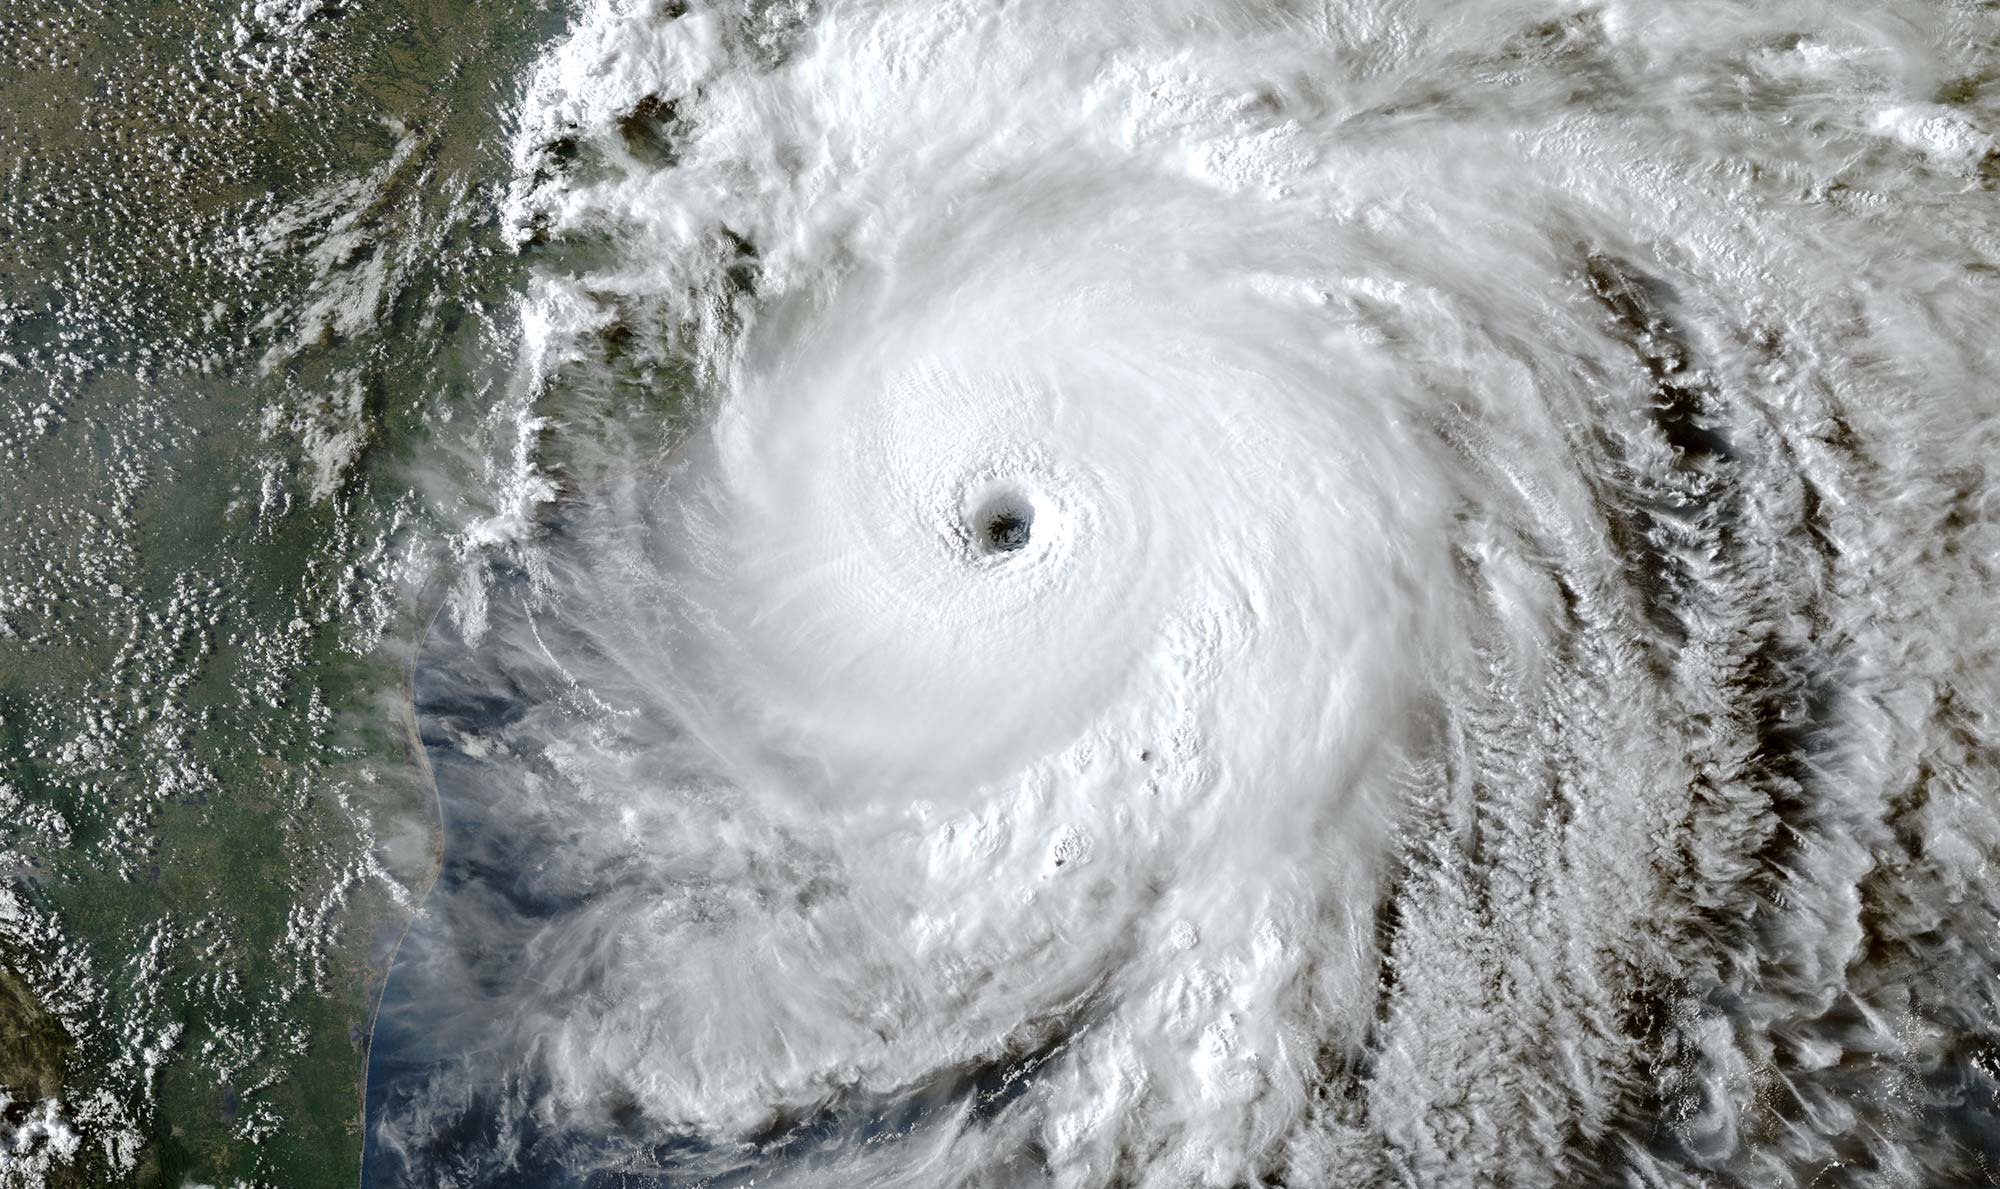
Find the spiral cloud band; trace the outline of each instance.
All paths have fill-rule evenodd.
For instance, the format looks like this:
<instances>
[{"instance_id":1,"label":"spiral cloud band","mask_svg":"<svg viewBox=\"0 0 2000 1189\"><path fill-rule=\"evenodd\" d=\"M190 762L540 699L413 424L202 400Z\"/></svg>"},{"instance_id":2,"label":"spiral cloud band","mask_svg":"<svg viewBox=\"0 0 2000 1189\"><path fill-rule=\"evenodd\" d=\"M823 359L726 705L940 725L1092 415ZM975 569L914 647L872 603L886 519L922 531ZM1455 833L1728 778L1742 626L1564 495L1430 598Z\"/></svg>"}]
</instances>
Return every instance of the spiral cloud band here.
<instances>
[{"instance_id":1,"label":"spiral cloud band","mask_svg":"<svg viewBox=\"0 0 2000 1189\"><path fill-rule=\"evenodd\" d=\"M417 708L445 814L446 871L392 978L371 1072L369 1178L380 1184L1133 1185L1954 1183L2000 1162L1995 1049L1994 504L1989 483L2000 306L1993 88L2000 18L1968 7L1684 4L840 3L739 8L601 0L527 83L507 218L539 278L518 309L522 363L480 480L466 483L462 574L417 667Z\"/></svg>"}]
</instances>

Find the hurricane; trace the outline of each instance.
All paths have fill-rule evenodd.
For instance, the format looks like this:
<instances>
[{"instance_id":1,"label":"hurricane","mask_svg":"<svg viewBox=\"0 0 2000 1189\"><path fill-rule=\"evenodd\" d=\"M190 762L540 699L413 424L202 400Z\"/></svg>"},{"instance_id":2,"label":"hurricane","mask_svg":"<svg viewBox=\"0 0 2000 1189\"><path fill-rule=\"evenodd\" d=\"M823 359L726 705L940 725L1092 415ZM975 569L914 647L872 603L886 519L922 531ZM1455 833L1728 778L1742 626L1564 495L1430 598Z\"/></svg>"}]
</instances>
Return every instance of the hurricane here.
<instances>
[{"instance_id":1,"label":"hurricane","mask_svg":"<svg viewBox=\"0 0 2000 1189\"><path fill-rule=\"evenodd\" d=\"M370 1051L366 1185L1126 1186L1979 1184L2000 1173L2000 984L1996 984L1996 491L1988 467L2000 414L2000 112L1978 83L2000 70L2000 14L1975 4L1644 3L860 0L740 5L594 0L542 56L509 111L512 177L497 200L530 279L494 323L510 346L490 454L410 464L457 520L454 561L407 690L442 821L443 872L397 957Z\"/></svg>"}]
</instances>

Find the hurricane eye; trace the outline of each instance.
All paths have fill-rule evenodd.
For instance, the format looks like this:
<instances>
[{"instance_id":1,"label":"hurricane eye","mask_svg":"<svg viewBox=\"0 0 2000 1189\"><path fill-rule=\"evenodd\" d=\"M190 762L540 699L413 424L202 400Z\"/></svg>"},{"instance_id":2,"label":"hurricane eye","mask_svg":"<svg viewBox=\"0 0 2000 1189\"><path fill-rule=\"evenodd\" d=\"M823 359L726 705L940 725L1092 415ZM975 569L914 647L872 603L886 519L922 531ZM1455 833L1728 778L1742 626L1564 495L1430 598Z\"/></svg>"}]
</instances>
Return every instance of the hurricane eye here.
<instances>
[{"instance_id":1,"label":"hurricane eye","mask_svg":"<svg viewBox=\"0 0 2000 1189\"><path fill-rule=\"evenodd\" d=\"M1009 489L991 494L979 504L970 520L969 529L973 545L978 552L989 555L1014 553L1026 547L1032 539L1035 514L1032 503L1021 493Z\"/></svg>"}]
</instances>

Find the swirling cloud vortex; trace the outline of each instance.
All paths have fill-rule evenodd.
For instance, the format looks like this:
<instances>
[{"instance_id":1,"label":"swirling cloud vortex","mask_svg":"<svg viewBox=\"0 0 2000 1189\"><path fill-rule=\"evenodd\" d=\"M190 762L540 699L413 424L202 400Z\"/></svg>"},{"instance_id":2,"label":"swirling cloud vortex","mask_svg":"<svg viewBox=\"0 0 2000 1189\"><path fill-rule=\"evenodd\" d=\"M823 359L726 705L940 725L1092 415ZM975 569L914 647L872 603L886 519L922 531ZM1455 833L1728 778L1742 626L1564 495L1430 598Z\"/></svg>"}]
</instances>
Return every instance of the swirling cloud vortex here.
<instances>
[{"instance_id":1,"label":"swirling cloud vortex","mask_svg":"<svg viewBox=\"0 0 2000 1189\"><path fill-rule=\"evenodd\" d=\"M510 977L488 952L456 959L505 1036L468 1061L517 1087L500 1114L588 1142L561 1159L592 1167L805 1184L1805 1183L1826 1167L1957 1177L1992 1149L1993 1071L1966 1056L1996 1036L1990 936L1993 531L1984 457L1993 429L1996 217L1964 196L1992 187L1994 105L1938 86L1994 65L1992 18L1910 4L1867 20L1830 7L1175 3L1153 5L834 4L813 12L602 2L550 53L526 91L508 225L541 263L521 317L524 361L468 543L452 622L518 711L503 725L438 728L479 776L484 836L534 839L531 881L561 904L525 923L468 894L452 912L461 936L509 937ZM381 1132L413 1154L443 1107L422 1097Z\"/></svg>"}]
</instances>

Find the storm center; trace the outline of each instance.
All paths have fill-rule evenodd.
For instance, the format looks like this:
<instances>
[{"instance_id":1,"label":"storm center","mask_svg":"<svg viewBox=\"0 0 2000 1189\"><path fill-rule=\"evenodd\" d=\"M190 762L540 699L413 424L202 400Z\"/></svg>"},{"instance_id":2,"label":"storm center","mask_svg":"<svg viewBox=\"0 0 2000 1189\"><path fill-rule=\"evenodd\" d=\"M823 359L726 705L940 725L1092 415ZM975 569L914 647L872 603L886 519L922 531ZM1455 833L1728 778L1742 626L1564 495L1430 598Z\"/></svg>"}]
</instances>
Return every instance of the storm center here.
<instances>
[{"instance_id":1,"label":"storm center","mask_svg":"<svg viewBox=\"0 0 2000 1189\"><path fill-rule=\"evenodd\" d=\"M984 554L1001 554L1019 551L1029 543L1033 534L1034 509L1030 501L1019 492L1004 490L989 495L979 506L971 519L971 533L975 547Z\"/></svg>"}]
</instances>

